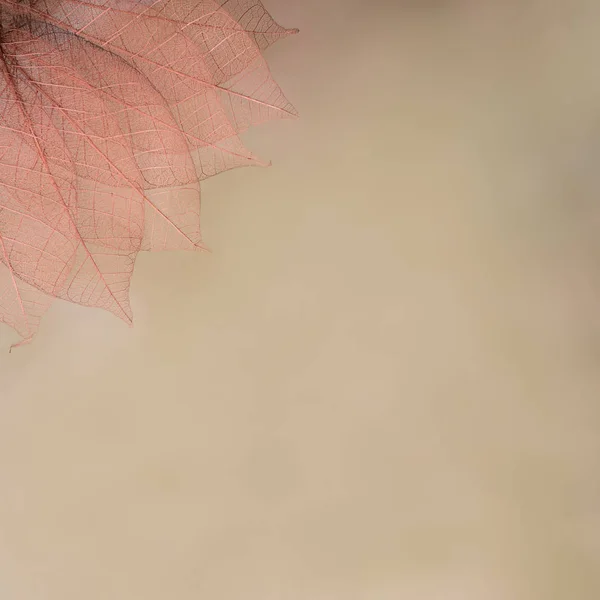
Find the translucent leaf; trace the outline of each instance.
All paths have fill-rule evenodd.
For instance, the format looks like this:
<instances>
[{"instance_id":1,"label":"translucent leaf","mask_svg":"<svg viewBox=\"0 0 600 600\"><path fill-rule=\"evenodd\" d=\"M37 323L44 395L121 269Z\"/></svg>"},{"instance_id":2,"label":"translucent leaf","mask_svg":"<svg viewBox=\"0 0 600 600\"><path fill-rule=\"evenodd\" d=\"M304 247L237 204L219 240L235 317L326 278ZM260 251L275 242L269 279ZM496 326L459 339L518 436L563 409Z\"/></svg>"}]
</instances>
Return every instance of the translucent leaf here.
<instances>
[{"instance_id":1,"label":"translucent leaf","mask_svg":"<svg viewBox=\"0 0 600 600\"><path fill-rule=\"evenodd\" d=\"M0 289L0 320L16 329L26 339L31 339L49 302L55 297L111 311L130 324L129 282L139 250L203 249L200 236L200 181L227 169L263 163L246 150L237 135L249 126L269 119L293 117L296 113L272 77L260 51L293 31L279 26L256 0L0 0Z\"/></svg>"}]
</instances>

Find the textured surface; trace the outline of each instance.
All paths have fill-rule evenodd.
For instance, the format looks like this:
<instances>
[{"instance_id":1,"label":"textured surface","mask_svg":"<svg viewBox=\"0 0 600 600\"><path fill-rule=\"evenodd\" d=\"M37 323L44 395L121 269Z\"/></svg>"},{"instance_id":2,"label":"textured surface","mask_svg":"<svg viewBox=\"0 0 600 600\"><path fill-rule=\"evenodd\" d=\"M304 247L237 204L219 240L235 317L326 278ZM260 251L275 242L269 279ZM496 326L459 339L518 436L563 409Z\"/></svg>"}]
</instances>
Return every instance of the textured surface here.
<instances>
[{"instance_id":1,"label":"textured surface","mask_svg":"<svg viewBox=\"0 0 600 600\"><path fill-rule=\"evenodd\" d=\"M51 307L33 344L0 357L0 599L21 600L593 600L600 598L599 372L600 227L598 145L600 3L514 0L264 0L280 23L300 27L300 32L265 51L272 73L302 114L300 120L272 122L248 131L243 140L273 168L233 170L204 182L202 211L204 240L212 253L140 253L130 289L136 325L132 330L108 313L58 301ZM3 327L0 342L7 348L14 332Z\"/></svg>"},{"instance_id":2,"label":"textured surface","mask_svg":"<svg viewBox=\"0 0 600 600\"><path fill-rule=\"evenodd\" d=\"M3 136L0 157L0 261L8 274L0 279L0 320L16 328L25 340L32 339L49 296L111 311L130 324L132 320L128 289L138 250L201 249L199 219L199 181L224 170L259 162L241 145L238 135L251 125L275 118L295 116L295 111L272 78L260 51L290 32L275 24L259 1L231 3L208 0L155 0L143 2L116 0L0 0L0 130Z\"/></svg>"}]
</instances>

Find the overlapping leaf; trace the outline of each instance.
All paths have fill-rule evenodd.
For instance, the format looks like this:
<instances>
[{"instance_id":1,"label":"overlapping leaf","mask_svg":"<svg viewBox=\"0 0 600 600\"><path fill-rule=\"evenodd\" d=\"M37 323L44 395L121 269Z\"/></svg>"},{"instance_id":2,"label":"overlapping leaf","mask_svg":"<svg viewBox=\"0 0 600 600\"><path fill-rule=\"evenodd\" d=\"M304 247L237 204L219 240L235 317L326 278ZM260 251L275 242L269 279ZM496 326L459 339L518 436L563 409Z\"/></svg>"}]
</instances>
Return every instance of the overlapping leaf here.
<instances>
[{"instance_id":1,"label":"overlapping leaf","mask_svg":"<svg viewBox=\"0 0 600 600\"><path fill-rule=\"evenodd\" d=\"M295 112L271 76L260 50L291 32L276 24L257 0L0 0L0 309L0 320L14 327L25 339L31 338L53 296L109 310L130 323L132 317L128 298L129 282L138 250L201 249L199 221L199 181L229 168L261 163L243 147L238 135L249 126L268 119L295 116Z\"/></svg>"}]
</instances>

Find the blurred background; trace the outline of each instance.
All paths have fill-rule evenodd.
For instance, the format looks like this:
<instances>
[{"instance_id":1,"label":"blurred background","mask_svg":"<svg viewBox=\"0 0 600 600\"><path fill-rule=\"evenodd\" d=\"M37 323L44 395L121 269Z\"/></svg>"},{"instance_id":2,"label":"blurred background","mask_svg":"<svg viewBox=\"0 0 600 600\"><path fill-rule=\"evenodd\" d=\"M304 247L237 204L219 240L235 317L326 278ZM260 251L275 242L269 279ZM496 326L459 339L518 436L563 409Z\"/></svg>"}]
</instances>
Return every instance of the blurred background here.
<instances>
[{"instance_id":1,"label":"blurred background","mask_svg":"<svg viewBox=\"0 0 600 600\"><path fill-rule=\"evenodd\" d=\"M203 188L203 233L212 254L169 253L139 256L133 281L134 330L107 313L56 302L33 344L7 354L13 333L0 329L0 435L0 596L7 599L82 600L197 600L589 600L600 596L600 145L600 5L595 1L433 0L269 0L264 2L276 20L301 32L266 51L273 74L302 116L299 121L270 122L245 136L249 147L274 166L231 171L208 181Z\"/></svg>"}]
</instances>

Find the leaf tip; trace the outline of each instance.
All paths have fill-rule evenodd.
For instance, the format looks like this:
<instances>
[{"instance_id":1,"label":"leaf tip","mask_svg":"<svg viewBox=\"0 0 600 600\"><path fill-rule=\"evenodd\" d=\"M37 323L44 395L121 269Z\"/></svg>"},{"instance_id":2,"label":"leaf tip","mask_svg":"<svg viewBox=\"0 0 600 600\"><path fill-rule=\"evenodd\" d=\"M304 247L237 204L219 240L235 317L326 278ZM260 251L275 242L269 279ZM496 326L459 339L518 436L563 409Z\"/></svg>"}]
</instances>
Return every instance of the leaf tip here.
<instances>
[{"instance_id":1,"label":"leaf tip","mask_svg":"<svg viewBox=\"0 0 600 600\"><path fill-rule=\"evenodd\" d=\"M31 343L32 339L33 339L33 335L31 335L25 338L24 338L20 341L13 344L9 347L8 353L12 355L12 351L14 348L18 348L28 344Z\"/></svg>"},{"instance_id":2,"label":"leaf tip","mask_svg":"<svg viewBox=\"0 0 600 600\"><path fill-rule=\"evenodd\" d=\"M195 244L195 249L199 251L210 253L212 253L212 250L202 242L199 242Z\"/></svg>"}]
</instances>

